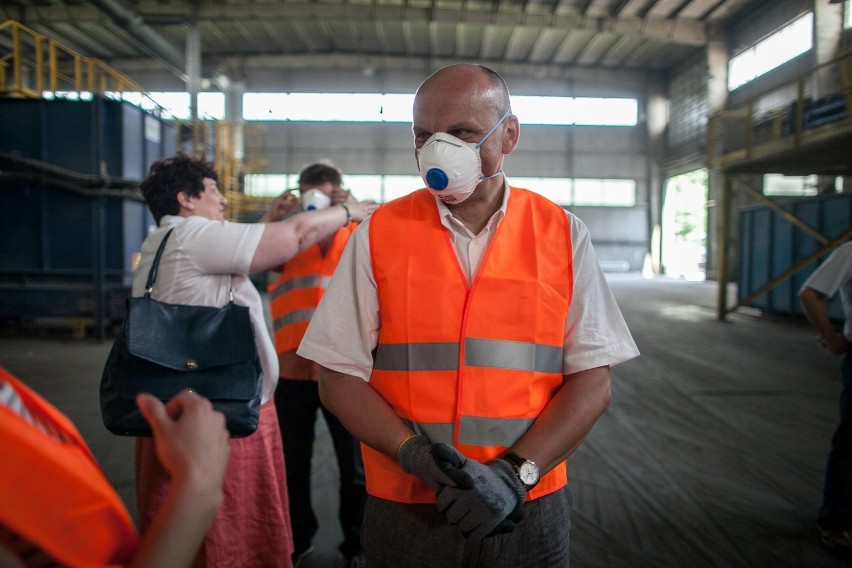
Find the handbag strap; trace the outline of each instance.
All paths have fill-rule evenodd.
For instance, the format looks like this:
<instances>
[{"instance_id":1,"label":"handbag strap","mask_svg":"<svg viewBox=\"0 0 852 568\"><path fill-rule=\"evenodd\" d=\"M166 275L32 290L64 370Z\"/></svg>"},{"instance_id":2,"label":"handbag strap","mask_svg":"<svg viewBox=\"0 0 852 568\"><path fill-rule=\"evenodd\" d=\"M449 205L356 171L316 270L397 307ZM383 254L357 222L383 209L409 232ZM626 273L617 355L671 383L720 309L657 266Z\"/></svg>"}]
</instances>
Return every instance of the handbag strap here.
<instances>
[{"instance_id":1,"label":"handbag strap","mask_svg":"<svg viewBox=\"0 0 852 568\"><path fill-rule=\"evenodd\" d=\"M145 296L150 297L157 274L160 260L167 241L174 229L173 226L166 234L162 240L158 248L156 253L146 281L145 290Z\"/></svg>"},{"instance_id":2,"label":"handbag strap","mask_svg":"<svg viewBox=\"0 0 852 568\"><path fill-rule=\"evenodd\" d=\"M167 232L159 245L156 253L146 281L144 297L150 298L153 289L153 285L156 280L159 263L167 241L174 229L172 226ZM229 302L233 302L234 298L232 283L232 275L229 273Z\"/></svg>"}]
</instances>

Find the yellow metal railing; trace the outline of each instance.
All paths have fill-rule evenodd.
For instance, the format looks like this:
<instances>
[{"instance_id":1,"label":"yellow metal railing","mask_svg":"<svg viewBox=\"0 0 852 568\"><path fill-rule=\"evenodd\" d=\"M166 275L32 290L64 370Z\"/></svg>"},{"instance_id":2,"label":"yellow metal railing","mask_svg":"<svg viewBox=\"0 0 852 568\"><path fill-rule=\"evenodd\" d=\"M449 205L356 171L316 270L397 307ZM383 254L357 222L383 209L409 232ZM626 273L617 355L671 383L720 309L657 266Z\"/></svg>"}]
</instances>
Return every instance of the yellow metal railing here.
<instances>
[{"instance_id":1,"label":"yellow metal railing","mask_svg":"<svg viewBox=\"0 0 852 568\"><path fill-rule=\"evenodd\" d=\"M214 120L198 120L190 121L178 120L177 139L178 149L212 162L215 166L219 177L219 186L227 198L226 217L230 220L252 220L268 209L271 199L247 195L243 192L244 186L243 180L245 175L265 172L268 164L263 157L266 152L265 127L256 124ZM242 157L234 150L240 145L243 149Z\"/></svg>"},{"instance_id":2,"label":"yellow metal railing","mask_svg":"<svg viewBox=\"0 0 852 568\"><path fill-rule=\"evenodd\" d=\"M148 99L156 110L161 109L146 93L144 88L124 74L110 67L100 60L84 56L54 40L43 35L13 20L6 20L0 24L0 38L6 39L1 44L7 46L7 52L0 51L0 95L18 97L41 98L45 91L63 91L101 93L135 92Z\"/></svg>"},{"instance_id":3,"label":"yellow metal railing","mask_svg":"<svg viewBox=\"0 0 852 568\"><path fill-rule=\"evenodd\" d=\"M0 97L41 98L48 92L64 92L106 94L122 97L128 93L137 93L151 104L144 105L153 109L154 114L160 115L164 109L150 97L146 89L121 72L110 67L99 59L87 57L13 20L0 22ZM228 217L234 219L255 215L266 210L270 200L242 194L242 179L246 173L260 173L266 171L265 150L265 130L259 125L212 120L177 121L177 149L212 161L216 166L220 179L220 186L229 200ZM238 157L235 151L241 142L244 149L243 155Z\"/></svg>"},{"instance_id":4,"label":"yellow metal railing","mask_svg":"<svg viewBox=\"0 0 852 568\"><path fill-rule=\"evenodd\" d=\"M820 101L830 97L845 101L846 118L824 123L844 125L852 123L852 47L846 47L833 60L817 67L797 78L753 97L744 103L715 113L708 121L707 134L707 167L724 167L730 164L754 158L758 149L771 151L772 145L798 147L805 143L807 135L814 130L805 121L806 108L812 103L813 93L821 90L815 86L826 76L838 78L837 86L819 94Z\"/></svg>"}]
</instances>

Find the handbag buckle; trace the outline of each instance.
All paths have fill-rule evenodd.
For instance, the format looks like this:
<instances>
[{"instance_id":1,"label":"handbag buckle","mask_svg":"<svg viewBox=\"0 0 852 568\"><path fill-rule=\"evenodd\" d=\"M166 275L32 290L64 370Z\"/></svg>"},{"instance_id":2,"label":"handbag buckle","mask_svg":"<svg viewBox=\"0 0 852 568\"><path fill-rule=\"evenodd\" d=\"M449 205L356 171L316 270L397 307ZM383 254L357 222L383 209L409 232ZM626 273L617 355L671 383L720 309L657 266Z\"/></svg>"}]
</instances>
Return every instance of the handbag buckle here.
<instances>
[{"instance_id":1,"label":"handbag buckle","mask_svg":"<svg viewBox=\"0 0 852 568\"><path fill-rule=\"evenodd\" d=\"M196 360L192 359L188 359L186 362L186 368L190 370L194 370L198 368L198 363Z\"/></svg>"}]
</instances>

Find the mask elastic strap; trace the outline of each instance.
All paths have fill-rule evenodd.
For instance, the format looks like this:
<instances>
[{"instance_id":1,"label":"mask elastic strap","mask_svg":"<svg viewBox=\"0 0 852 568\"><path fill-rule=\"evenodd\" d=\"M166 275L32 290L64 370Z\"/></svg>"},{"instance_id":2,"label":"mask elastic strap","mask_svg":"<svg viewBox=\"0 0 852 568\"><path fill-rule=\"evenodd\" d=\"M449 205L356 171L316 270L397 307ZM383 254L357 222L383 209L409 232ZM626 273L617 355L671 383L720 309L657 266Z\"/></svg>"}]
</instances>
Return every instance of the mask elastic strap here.
<instances>
[{"instance_id":1,"label":"mask elastic strap","mask_svg":"<svg viewBox=\"0 0 852 568\"><path fill-rule=\"evenodd\" d=\"M478 148L484 143L497 128L510 114L510 110L507 110L505 114L495 124L487 133L482 140L477 143L475 147Z\"/></svg>"}]
</instances>

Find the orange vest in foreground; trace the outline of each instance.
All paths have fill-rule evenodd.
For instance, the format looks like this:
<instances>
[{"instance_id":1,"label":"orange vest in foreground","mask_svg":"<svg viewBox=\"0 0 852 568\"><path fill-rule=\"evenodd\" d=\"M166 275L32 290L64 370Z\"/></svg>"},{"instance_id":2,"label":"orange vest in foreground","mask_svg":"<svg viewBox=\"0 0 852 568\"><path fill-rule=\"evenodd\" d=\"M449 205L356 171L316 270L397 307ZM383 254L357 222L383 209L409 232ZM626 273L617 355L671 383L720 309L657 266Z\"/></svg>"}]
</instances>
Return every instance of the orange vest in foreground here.
<instances>
[{"instance_id":1,"label":"orange vest in foreground","mask_svg":"<svg viewBox=\"0 0 852 568\"><path fill-rule=\"evenodd\" d=\"M562 384L564 328L573 286L571 233L563 208L531 192L512 187L505 216L500 223L470 287L460 267L447 230L441 224L435 200L426 189L381 206L370 220L370 245L382 324L370 384L415 432L457 448L464 455L484 463L500 456L524 434ZM395 460L362 444L368 492L377 497L405 503L434 503L436 494L415 476L404 473ZM550 471L528 495L531 500L556 491L568 482L564 463Z\"/></svg>"},{"instance_id":2,"label":"orange vest in foreground","mask_svg":"<svg viewBox=\"0 0 852 568\"><path fill-rule=\"evenodd\" d=\"M270 308L275 335L276 351L281 354L297 349L303 337L312 316L321 299L339 261L350 236L357 227L357 223L350 223L335 234L324 256L318 244L314 244L284 264L281 276L267 287L270 297Z\"/></svg>"},{"instance_id":3,"label":"orange vest in foreground","mask_svg":"<svg viewBox=\"0 0 852 568\"><path fill-rule=\"evenodd\" d=\"M38 426L23 418L4 403L0 403L0 434L2 458L0 462L0 524L39 547L61 564L76 567L99 567L129 564L139 545L139 537L131 517L72 422L54 407L0 366L0 390L4 395L13 390Z\"/></svg>"}]
</instances>

